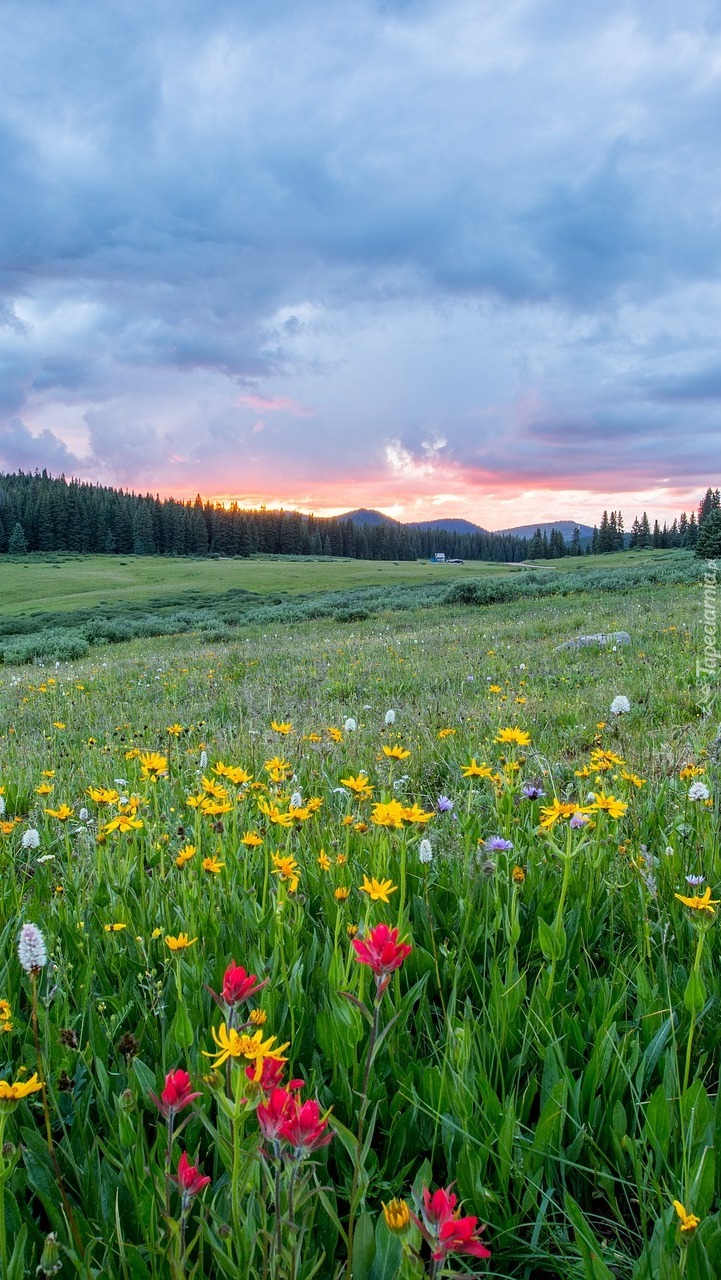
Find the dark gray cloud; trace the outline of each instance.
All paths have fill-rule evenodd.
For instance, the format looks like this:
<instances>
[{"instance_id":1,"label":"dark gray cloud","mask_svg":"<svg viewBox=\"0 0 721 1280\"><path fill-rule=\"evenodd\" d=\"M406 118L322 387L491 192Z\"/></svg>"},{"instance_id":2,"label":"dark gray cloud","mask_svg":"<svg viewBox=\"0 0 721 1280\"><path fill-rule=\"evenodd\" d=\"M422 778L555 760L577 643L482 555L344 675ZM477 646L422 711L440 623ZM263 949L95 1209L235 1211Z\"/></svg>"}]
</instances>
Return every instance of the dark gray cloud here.
<instances>
[{"instance_id":1,"label":"dark gray cloud","mask_svg":"<svg viewBox=\"0 0 721 1280\"><path fill-rule=\"evenodd\" d=\"M721 120L721 29L716 9L708 4L619 0L570 7L559 0L529 0L506 6L470 0L267 0L248 3L153 0L92 8L78 0L9 0L0 14L0 200L0 413L5 414L4 465L57 464L62 452L96 478L180 488L242 484L358 478L392 484L406 466L409 477L466 472L480 487L557 473L587 489L607 470L609 442L632 488L652 484L657 473L703 485L721 378L712 336L718 327L721 184L714 148ZM301 402L315 415L303 423L289 406L269 414L241 395L244 389L268 401ZM435 436L447 441L430 460L426 442Z\"/></svg>"}]
</instances>

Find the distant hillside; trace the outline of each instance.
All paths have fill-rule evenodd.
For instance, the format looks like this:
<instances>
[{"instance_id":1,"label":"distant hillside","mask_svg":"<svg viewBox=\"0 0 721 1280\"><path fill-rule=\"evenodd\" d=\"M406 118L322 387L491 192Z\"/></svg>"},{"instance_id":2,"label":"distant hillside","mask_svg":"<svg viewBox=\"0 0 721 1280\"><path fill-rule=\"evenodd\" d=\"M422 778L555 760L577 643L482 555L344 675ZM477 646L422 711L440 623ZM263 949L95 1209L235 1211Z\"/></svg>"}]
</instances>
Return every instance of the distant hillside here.
<instances>
[{"instance_id":1,"label":"distant hillside","mask_svg":"<svg viewBox=\"0 0 721 1280\"><path fill-rule=\"evenodd\" d=\"M408 529L418 529L463 534L483 534L489 532L484 528L462 518L441 518L436 520L408 523L403 526Z\"/></svg>"},{"instance_id":2,"label":"distant hillside","mask_svg":"<svg viewBox=\"0 0 721 1280\"><path fill-rule=\"evenodd\" d=\"M376 510L370 509L357 509L341 514L337 519L350 522L359 527L390 525L409 530L419 530L434 531L461 534L484 534L488 532L485 528L461 518L440 518L435 520L411 522L400 522Z\"/></svg>"},{"instance_id":3,"label":"distant hillside","mask_svg":"<svg viewBox=\"0 0 721 1280\"><path fill-rule=\"evenodd\" d=\"M356 526L362 527L384 525L397 525L401 523L381 512L371 509L357 509L343 513L335 518L341 521L348 521L352 523Z\"/></svg>"},{"instance_id":4,"label":"distant hillside","mask_svg":"<svg viewBox=\"0 0 721 1280\"><path fill-rule=\"evenodd\" d=\"M497 536L514 536L524 538L532 538L538 527L542 533L550 534L553 529L559 530L567 541L571 539L575 528L579 528L581 539L591 538L594 529L587 525L566 520L560 520L555 522L537 523L495 531Z\"/></svg>"}]
</instances>

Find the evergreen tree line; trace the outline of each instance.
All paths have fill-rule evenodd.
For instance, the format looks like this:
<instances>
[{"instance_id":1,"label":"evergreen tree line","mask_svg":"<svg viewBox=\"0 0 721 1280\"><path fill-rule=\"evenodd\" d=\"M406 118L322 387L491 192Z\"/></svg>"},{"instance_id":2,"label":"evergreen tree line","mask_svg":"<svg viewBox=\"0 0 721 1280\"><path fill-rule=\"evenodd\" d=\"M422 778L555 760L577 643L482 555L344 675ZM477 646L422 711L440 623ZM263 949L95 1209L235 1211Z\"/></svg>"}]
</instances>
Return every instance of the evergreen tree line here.
<instances>
[{"instance_id":1,"label":"evergreen tree line","mask_svg":"<svg viewBox=\"0 0 721 1280\"><path fill-rule=\"evenodd\" d=\"M709 487L699 505L698 512L691 511L690 517L684 510L679 519L674 519L670 527L665 521L662 527L656 519L651 527L647 512L643 512L641 518L636 517L628 534L624 532L623 519L620 512L603 513L600 527L594 527L591 545L595 552L601 553L627 549L643 549L647 548L668 549L678 548L694 550L697 546L701 527L711 512L718 510L721 504L721 493L718 488L714 490Z\"/></svg>"},{"instance_id":2,"label":"evergreen tree line","mask_svg":"<svg viewBox=\"0 0 721 1280\"><path fill-rule=\"evenodd\" d=\"M19 554L27 551L182 556L249 556L255 553L346 557L375 560L417 560L443 551L447 557L517 563L527 558L528 539L484 533L464 534L406 527L393 524L358 526L347 520L306 516L294 511L246 510L204 502L198 495L193 503L142 495L61 477L55 478L45 472L0 474L0 552Z\"/></svg>"}]
</instances>

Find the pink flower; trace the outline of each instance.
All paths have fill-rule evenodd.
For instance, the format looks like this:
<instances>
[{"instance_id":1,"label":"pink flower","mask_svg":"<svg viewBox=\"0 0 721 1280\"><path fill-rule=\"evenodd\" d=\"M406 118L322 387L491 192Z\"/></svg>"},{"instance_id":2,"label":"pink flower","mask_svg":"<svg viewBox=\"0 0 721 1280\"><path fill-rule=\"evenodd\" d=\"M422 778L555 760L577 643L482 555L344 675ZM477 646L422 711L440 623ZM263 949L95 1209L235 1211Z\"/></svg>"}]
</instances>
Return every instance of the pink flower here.
<instances>
[{"instance_id":1,"label":"pink flower","mask_svg":"<svg viewBox=\"0 0 721 1280\"><path fill-rule=\"evenodd\" d=\"M266 1104L260 1104L257 1109L257 1116L259 1125L264 1138L269 1141L277 1141L279 1137L282 1126L292 1112L294 1100L291 1093L286 1088L274 1088Z\"/></svg>"},{"instance_id":2,"label":"pink flower","mask_svg":"<svg viewBox=\"0 0 721 1280\"><path fill-rule=\"evenodd\" d=\"M194 1101L197 1097L201 1096L200 1092L192 1092L190 1076L184 1069L177 1069L166 1075L165 1086L159 1098L151 1092L150 1096L166 1119L172 1114L176 1114Z\"/></svg>"},{"instance_id":3,"label":"pink flower","mask_svg":"<svg viewBox=\"0 0 721 1280\"><path fill-rule=\"evenodd\" d=\"M321 1118L319 1103L314 1100L308 1100L302 1103L296 1098L290 1098L291 1109L279 1129L279 1136L295 1149L296 1156L301 1157L330 1143L335 1135L328 1127L328 1118Z\"/></svg>"},{"instance_id":4,"label":"pink flower","mask_svg":"<svg viewBox=\"0 0 721 1280\"><path fill-rule=\"evenodd\" d=\"M479 1220L473 1216L461 1217L457 1196L448 1188L438 1188L432 1195L427 1188L423 1188L422 1223L414 1215L414 1220L431 1248L433 1261L443 1261L450 1252L462 1253L486 1259L492 1255L478 1237L485 1228L477 1225Z\"/></svg>"},{"instance_id":5,"label":"pink flower","mask_svg":"<svg viewBox=\"0 0 721 1280\"><path fill-rule=\"evenodd\" d=\"M354 938L352 942L358 961L370 967L375 975L378 993L384 991L389 982L391 973L400 967L412 950L411 946L403 942L398 942L398 929L391 929L383 922L370 929L363 939Z\"/></svg>"},{"instance_id":6,"label":"pink flower","mask_svg":"<svg viewBox=\"0 0 721 1280\"><path fill-rule=\"evenodd\" d=\"M203 1175L198 1167L190 1164L187 1154L183 1151L178 1162L177 1176L173 1178L182 1194L184 1202L186 1202L203 1190L211 1181L210 1177Z\"/></svg>"},{"instance_id":7,"label":"pink flower","mask_svg":"<svg viewBox=\"0 0 721 1280\"><path fill-rule=\"evenodd\" d=\"M477 1227L478 1219L473 1216L466 1216L452 1219L442 1224L439 1231L439 1247L432 1255L435 1261L443 1261L449 1252L465 1253L480 1258L489 1258L491 1254L478 1238L479 1233L485 1229L483 1225Z\"/></svg>"},{"instance_id":8,"label":"pink flower","mask_svg":"<svg viewBox=\"0 0 721 1280\"><path fill-rule=\"evenodd\" d=\"M256 975L247 973L244 967L236 965L233 959L226 969L224 976L221 994L224 1001L230 1008L243 1002L255 994L265 986L266 982L258 982Z\"/></svg>"}]
</instances>

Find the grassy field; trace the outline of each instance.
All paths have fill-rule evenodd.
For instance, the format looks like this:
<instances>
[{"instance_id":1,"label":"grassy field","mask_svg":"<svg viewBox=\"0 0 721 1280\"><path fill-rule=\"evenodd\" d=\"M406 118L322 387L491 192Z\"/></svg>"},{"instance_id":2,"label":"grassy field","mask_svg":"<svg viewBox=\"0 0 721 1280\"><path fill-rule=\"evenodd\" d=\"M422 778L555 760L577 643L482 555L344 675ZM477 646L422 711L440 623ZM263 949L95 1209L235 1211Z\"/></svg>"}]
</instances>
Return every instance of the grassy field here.
<instances>
[{"instance_id":1,"label":"grassy field","mask_svg":"<svg viewBox=\"0 0 721 1280\"><path fill-rule=\"evenodd\" d=\"M49 556L33 555L0 559L0 616L39 610L69 610L99 606L108 602L156 600L187 591L215 594L238 588L264 595L270 592L296 593L351 589L363 586L430 583L519 571L520 567L470 561L462 565L433 565L427 562L379 562L325 558L316 560L306 557L255 557L247 559L166 559L153 557L83 556ZM613 555L535 562L540 567L558 570L610 568L632 559L634 563L653 563L668 553L652 551L629 555Z\"/></svg>"},{"instance_id":2,"label":"grassy field","mask_svg":"<svg viewBox=\"0 0 721 1280\"><path fill-rule=\"evenodd\" d=\"M385 613L359 620L250 624L228 643L174 636L114 645L79 663L1 671L0 1051L0 1195L0 1274L16 1280L58 1262L58 1276L242 1280L416 1280L476 1274L527 1280L710 1280L721 1273L720 947L714 894L720 889L718 723L702 716L694 667L703 645L703 599L698 585L650 585L632 590ZM629 647L556 651L566 635L623 629L632 635ZM37 949L19 963L17 937L28 922L43 931L48 962ZM377 953L380 925L400 932ZM233 960L258 981L227 971ZM619 695L630 709L610 712Z\"/></svg>"}]
</instances>

